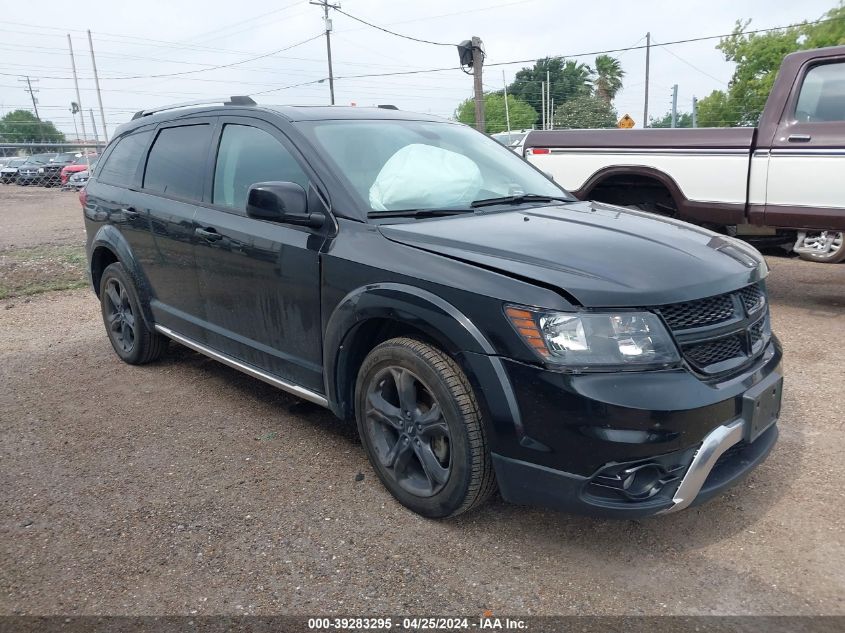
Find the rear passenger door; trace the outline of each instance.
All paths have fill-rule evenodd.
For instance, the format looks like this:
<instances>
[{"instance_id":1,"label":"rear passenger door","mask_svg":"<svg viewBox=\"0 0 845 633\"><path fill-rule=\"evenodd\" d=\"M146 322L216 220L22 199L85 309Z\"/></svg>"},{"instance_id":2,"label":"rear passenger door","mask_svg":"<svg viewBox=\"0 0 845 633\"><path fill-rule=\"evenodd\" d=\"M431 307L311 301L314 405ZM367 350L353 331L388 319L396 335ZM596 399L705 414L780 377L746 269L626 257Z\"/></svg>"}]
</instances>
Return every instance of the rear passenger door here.
<instances>
[{"instance_id":1,"label":"rear passenger door","mask_svg":"<svg viewBox=\"0 0 845 633\"><path fill-rule=\"evenodd\" d=\"M152 290L151 308L156 323L199 341L204 340L204 304L199 293L194 254L196 224L194 219L199 204L203 202L204 185L210 159L209 154L216 118L191 119L162 125L157 130L146 160L138 204L136 210L145 220L150 233L147 248L136 254L140 259Z\"/></svg>"},{"instance_id":2,"label":"rear passenger door","mask_svg":"<svg viewBox=\"0 0 845 633\"><path fill-rule=\"evenodd\" d=\"M96 209L99 216L117 229L125 240L136 262L141 262L144 258L143 254L150 249L150 234L148 220L139 213L141 195L139 191L147 151L154 134L154 125L130 132L115 140L102 159L95 178L89 182L86 189L90 203L90 208Z\"/></svg>"},{"instance_id":3,"label":"rear passenger door","mask_svg":"<svg viewBox=\"0 0 845 633\"><path fill-rule=\"evenodd\" d=\"M196 222L201 235L195 248L200 292L204 300L208 341L210 346L242 361L312 390L323 392L320 302L320 276L319 253L333 224L330 220L320 229L289 225L246 217L247 189L256 182L277 181L296 182L309 192L309 204L322 205L313 185L316 177L286 137L275 127L257 119L243 117L221 117L215 144L216 148L212 182L207 184L206 193L212 203L197 211Z\"/></svg>"}]
</instances>

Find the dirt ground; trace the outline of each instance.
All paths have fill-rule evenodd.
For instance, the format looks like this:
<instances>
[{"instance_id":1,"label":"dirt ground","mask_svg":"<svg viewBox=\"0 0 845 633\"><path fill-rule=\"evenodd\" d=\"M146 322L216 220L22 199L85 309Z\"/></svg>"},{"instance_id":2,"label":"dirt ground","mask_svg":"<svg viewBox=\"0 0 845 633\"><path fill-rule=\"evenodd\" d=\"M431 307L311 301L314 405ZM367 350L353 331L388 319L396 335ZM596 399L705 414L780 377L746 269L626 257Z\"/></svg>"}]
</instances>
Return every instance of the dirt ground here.
<instances>
[{"instance_id":1,"label":"dirt ground","mask_svg":"<svg viewBox=\"0 0 845 633\"><path fill-rule=\"evenodd\" d=\"M641 521L604 521L512 506L495 499L476 513L443 522L422 519L395 503L373 475L354 430L325 412L174 344L162 361L142 368L119 363L105 335L94 295L83 289L0 300L0 614L478 614L485 608L503 614L845 614L845 494L837 479L845 452L845 368L838 358L845 331L845 265L829 266L769 256L773 322L785 348L786 389L779 442L769 459L740 486L706 505L669 516ZM10 196L0 190L0 250L80 244L84 236L75 195L35 189Z\"/></svg>"}]
</instances>

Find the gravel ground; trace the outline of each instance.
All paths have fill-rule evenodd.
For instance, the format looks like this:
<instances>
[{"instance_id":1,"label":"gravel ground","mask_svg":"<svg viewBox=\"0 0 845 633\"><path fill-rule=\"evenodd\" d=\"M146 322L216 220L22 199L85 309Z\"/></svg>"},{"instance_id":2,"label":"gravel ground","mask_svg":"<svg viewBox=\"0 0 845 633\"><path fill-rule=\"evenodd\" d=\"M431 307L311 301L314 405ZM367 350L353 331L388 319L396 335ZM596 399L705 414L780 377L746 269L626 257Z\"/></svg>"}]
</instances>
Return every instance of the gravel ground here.
<instances>
[{"instance_id":1,"label":"gravel ground","mask_svg":"<svg viewBox=\"0 0 845 633\"><path fill-rule=\"evenodd\" d=\"M40 246L84 245L85 234L78 194L74 192L32 186L0 185L0 251ZM37 221L37 230L33 225L33 220Z\"/></svg>"},{"instance_id":2,"label":"gravel ground","mask_svg":"<svg viewBox=\"0 0 845 633\"><path fill-rule=\"evenodd\" d=\"M845 373L837 352L843 333L845 268L770 256L773 321L786 349L786 383L780 442L768 460L739 487L704 506L661 518L639 521L603 521L508 505L497 499L471 515L439 522L419 518L394 502L372 473L354 430L324 411L175 345L159 363L135 368L120 363L107 342L94 296L86 290L46 293L28 299L0 301L0 554L0 614L476 614L485 609L511 614L845 614L845 547L842 540L845 494L834 478L845 452L843 388ZM82 236L74 195L55 191L14 192L14 205L27 204L27 222L14 223L6 191L0 192L0 222L4 247L78 243Z\"/></svg>"}]
</instances>

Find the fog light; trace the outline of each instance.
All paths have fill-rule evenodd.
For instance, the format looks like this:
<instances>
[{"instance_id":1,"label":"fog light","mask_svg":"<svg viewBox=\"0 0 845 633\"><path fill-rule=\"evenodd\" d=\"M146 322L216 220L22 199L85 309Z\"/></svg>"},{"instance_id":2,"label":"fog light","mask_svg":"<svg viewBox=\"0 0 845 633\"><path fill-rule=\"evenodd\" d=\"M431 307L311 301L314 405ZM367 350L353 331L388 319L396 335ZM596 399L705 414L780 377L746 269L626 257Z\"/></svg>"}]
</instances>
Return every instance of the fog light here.
<instances>
[{"instance_id":1,"label":"fog light","mask_svg":"<svg viewBox=\"0 0 845 633\"><path fill-rule=\"evenodd\" d=\"M621 486L624 494L630 498L639 500L650 498L659 492L665 484L663 480L665 472L661 467L656 464L649 463L625 470L619 473L621 481Z\"/></svg>"}]
</instances>

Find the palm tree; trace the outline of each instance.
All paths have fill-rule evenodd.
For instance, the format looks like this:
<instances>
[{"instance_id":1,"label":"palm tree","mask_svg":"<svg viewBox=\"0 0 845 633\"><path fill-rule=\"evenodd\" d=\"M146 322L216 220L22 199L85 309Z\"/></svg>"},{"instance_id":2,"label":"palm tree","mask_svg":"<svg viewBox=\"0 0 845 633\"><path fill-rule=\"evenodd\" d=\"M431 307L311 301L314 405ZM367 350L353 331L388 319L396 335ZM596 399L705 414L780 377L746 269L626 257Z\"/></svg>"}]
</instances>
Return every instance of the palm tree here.
<instances>
[{"instance_id":1,"label":"palm tree","mask_svg":"<svg viewBox=\"0 0 845 633\"><path fill-rule=\"evenodd\" d=\"M622 87L622 80L625 74L618 59L612 57L608 55L598 55L595 60L595 72L596 78L594 82L596 95L603 99L608 103L612 102L616 94Z\"/></svg>"}]
</instances>

